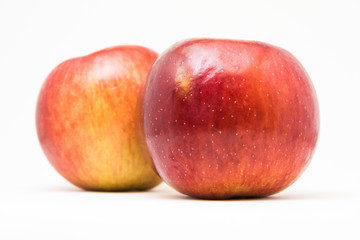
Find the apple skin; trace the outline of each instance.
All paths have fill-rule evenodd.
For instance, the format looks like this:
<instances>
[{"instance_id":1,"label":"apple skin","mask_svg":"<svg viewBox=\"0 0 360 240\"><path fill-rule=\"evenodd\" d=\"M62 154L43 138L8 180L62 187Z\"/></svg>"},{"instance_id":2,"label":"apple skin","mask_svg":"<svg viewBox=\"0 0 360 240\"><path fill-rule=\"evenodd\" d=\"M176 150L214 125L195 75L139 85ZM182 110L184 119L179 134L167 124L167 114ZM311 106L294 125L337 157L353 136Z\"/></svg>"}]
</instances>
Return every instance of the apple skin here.
<instances>
[{"instance_id":1,"label":"apple skin","mask_svg":"<svg viewBox=\"0 0 360 240\"><path fill-rule=\"evenodd\" d=\"M60 174L70 182L79 187L87 190L110 191L145 190L160 184L161 180L156 172L145 144L145 139L141 137L141 129L137 123L141 120L141 111L137 108L140 89L144 84L151 67L157 58L158 54L146 48L138 46L117 46L102 50L86 56L68 60L57 66L48 76L39 95L36 113L36 121L38 137L43 150L49 161Z\"/></svg>"},{"instance_id":2,"label":"apple skin","mask_svg":"<svg viewBox=\"0 0 360 240\"><path fill-rule=\"evenodd\" d=\"M319 129L319 112L316 94L310 79L301 64L289 52L277 47L259 42L213 39L194 39L177 43L161 55L153 66L146 83L143 103L144 127L147 144L155 166L161 178L168 184L180 192L189 196L206 199L223 199L239 197L263 197L274 194L284 189L294 182L308 165L316 145Z\"/></svg>"}]
</instances>

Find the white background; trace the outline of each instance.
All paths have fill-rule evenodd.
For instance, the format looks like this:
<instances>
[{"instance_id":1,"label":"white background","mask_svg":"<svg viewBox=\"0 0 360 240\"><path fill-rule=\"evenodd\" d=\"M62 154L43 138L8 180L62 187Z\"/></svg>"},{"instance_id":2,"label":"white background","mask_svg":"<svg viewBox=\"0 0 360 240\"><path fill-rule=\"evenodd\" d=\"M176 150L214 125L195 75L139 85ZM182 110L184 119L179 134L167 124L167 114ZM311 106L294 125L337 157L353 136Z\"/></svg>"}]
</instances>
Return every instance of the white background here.
<instances>
[{"instance_id":1,"label":"white background","mask_svg":"<svg viewBox=\"0 0 360 240\"><path fill-rule=\"evenodd\" d=\"M349 1L265 1L196 0L168 1L74 1L33 1L0 0L0 185L0 239L207 239L246 239L250 238L325 239L331 237L338 239L359 239L360 207L360 139L360 46L360 1ZM208 37L253 40L259 40L283 47L293 53L304 65L312 79L318 95L321 114L321 130L317 150L309 167L298 181L285 191L266 199L221 201L203 201L187 198L163 184L150 192L134 193L98 193L81 191L66 181L53 169L44 156L37 140L34 117L36 101L40 88L48 73L59 63L70 58L87 54L113 45L134 44L146 46L160 53L176 41L195 37Z\"/></svg>"}]
</instances>

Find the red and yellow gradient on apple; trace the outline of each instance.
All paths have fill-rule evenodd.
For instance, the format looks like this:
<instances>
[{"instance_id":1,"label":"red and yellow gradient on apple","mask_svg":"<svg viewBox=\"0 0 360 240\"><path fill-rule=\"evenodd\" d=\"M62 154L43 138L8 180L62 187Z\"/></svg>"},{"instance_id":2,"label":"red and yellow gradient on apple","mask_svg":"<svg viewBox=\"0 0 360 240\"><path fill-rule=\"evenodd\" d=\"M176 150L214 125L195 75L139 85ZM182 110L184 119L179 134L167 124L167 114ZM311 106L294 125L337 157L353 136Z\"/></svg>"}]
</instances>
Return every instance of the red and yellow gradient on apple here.
<instances>
[{"instance_id":1,"label":"red and yellow gradient on apple","mask_svg":"<svg viewBox=\"0 0 360 240\"><path fill-rule=\"evenodd\" d=\"M141 137L139 125L140 113L137 107L140 89L144 84L147 76L158 55L151 50L138 46L119 46L102 50L86 56L73 59L63 62L52 71L46 80L41 90L38 100L36 116L37 130L40 143L49 161L63 177L78 187L89 190L117 191L130 190L143 190L151 188L159 184L161 180L155 172L150 156L145 146L145 140Z\"/></svg>"},{"instance_id":2,"label":"red and yellow gradient on apple","mask_svg":"<svg viewBox=\"0 0 360 240\"><path fill-rule=\"evenodd\" d=\"M316 95L309 76L299 62L287 51L264 43L228 40L198 39L181 42L173 46L160 56L154 65L147 81L143 105L146 140L157 171L164 181L182 193L195 197L209 199L223 199L235 197L262 197L274 194L286 188L296 180L308 164L315 148L319 129L319 113Z\"/></svg>"}]
</instances>

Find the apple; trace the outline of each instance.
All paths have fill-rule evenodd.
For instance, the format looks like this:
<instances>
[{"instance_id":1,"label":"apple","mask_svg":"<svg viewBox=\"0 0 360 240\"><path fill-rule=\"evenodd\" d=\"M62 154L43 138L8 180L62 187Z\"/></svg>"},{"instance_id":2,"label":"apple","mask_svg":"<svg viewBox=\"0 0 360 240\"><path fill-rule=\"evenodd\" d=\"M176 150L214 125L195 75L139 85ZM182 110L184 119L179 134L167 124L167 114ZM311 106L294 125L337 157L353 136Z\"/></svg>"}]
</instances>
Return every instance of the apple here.
<instances>
[{"instance_id":1,"label":"apple","mask_svg":"<svg viewBox=\"0 0 360 240\"><path fill-rule=\"evenodd\" d=\"M316 93L308 75L297 59L284 49L260 42L214 39L192 39L175 44L160 56L152 68L146 84L143 102L144 126L146 142L158 173L165 182L180 192L189 196L206 199L224 199L238 197L263 197L274 194L284 189L294 182L308 165L316 145L319 129L319 113Z\"/></svg>"},{"instance_id":2,"label":"apple","mask_svg":"<svg viewBox=\"0 0 360 240\"><path fill-rule=\"evenodd\" d=\"M144 85L147 76L158 55L151 50L138 46L117 46L99 51L86 56L67 60L56 67L48 76L39 94L36 112L36 122L38 137L43 150L49 161L60 174L70 182L79 187L87 190L110 191L145 190L158 185L161 181L155 170L150 156L146 147L146 143L138 123L141 119L141 111L137 108L140 89Z\"/></svg>"}]
</instances>

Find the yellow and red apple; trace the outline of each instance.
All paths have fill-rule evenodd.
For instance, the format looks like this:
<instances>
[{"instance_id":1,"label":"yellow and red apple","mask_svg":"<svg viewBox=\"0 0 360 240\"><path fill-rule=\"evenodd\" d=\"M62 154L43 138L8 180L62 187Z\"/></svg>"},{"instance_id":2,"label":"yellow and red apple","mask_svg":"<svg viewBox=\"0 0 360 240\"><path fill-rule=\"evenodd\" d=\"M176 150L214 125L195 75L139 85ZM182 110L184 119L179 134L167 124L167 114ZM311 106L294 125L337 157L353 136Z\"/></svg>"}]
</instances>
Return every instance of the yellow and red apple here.
<instances>
[{"instance_id":1,"label":"yellow and red apple","mask_svg":"<svg viewBox=\"0 0 360 240\"><path fill-rule=\"evenodd\" d=\"M63 177L78 187L89 190L119 191L126 190L145 190L158 185L161 181L155 170L143 138L142 127L138 124L140 119L140 112L137 106L140 98L139 93L153 64L158 57L157 53L141 46L119 46L108 48L83 57L76 58L63 62L54 69L47 78L41 90L37 103L36 120L38 136L42 147L49 161Z\"/></svg>"},{"instance_id":2,"label":"yellow and red apple","mask_svg":"<svg viewBox=\"0 0 360 240\"><path fill-rule=\"evenodd\" d=\"M196 39L182 42L174 45L161 55L152 68L146 84L143 103L144 123L146 141L156 168L163 180L180 192L194 197L210 199L222 199L234 197L264 197L281 191L294 182L307 166L313 154L317 140L319 128L319 109L315 91L308 75L298 60L284 49L260 42L210 39Z\"/></svg>"}]
</instances>

